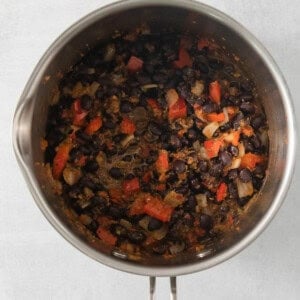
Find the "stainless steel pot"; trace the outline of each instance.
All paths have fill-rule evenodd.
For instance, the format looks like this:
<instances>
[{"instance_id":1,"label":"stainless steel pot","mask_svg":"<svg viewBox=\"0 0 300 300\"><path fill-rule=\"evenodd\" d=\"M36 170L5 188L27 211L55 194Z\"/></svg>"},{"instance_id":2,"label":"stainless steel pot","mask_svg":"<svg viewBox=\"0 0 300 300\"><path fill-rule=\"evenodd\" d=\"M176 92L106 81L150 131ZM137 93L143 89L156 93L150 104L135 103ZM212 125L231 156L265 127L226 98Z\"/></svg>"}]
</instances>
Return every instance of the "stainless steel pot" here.
<instances>
[{"instance_id":1,"label":"stainless steel pot","mask_svg":"<svg viewBox=\"0 0 300 300\"><path fill-rule=\"evenodd\" d=\"M118 2L95 11L77 22L61 35L46 52L34 70L26 86L16 109L13 127L13 139L15 154L21 169L37 205L56 230L67 240L85 254L104 264L120 270L137 274L152 276L150 281L153 293L155 284L155 276L172 276L171 284L175 293L175 276L203 270L222 262L236 254L252 242L267 226L281 205L288 189L292 176L295 158L295 124L291 99L287 86L277 66L267 51L248 31L235 21L219 11L200 3L187 0L128 0ZM170 25L180 33L188 30L192 34L202 34L215 39L233 53L238 53L241 62L256 84L269 122L270 156L266 181L257 199L253 199L247 214L252 217L242 220L240 231L230 234L211 252L199 253L192 257L181 257L167 263L154 258L138 262L120 253L108 253L104 247L96 243L84 233L75 218L66 218L63 205L50 189L42 166L43 156L39 143L44 131L47 110L59 80L59 75L64 72L86 52L97 43L108 38L116 30L128 30L145 22L157 30Z\"/></svg>"}]
</instances>

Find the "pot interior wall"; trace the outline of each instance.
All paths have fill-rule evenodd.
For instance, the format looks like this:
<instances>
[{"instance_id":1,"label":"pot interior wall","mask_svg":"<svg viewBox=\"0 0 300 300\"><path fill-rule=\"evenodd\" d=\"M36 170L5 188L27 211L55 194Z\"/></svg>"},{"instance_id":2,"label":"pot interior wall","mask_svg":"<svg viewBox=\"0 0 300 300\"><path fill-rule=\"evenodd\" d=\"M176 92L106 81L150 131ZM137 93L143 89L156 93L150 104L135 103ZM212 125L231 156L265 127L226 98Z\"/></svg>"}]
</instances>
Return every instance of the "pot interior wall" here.
<instances>
[{"instance_id":1,"label":"pot interior wall","mask_svg":"<svg viewBox=\"0 0 300 300\"><path fill-rule=\"evenodd\" d=\"M98 43L104 41L112 35L116 29L122 32L135 27L143 23L148 23L153 30L160 32L162 28L174 27L179 33L186 32L212 37L221 44L225 45L228 50L238 54L247 71L257 85L260 97L265 109L270 129L270 149L269 172L264 186L258 198L253 200L248 208L250 217L242 220L239 232L230 234L218 247L216 254L227 249L252 230L255 225L260 222L270 206L275 195L281 183L282 174L285 170L287 134L285 109L282 103L280 94L274 78L263 61L257 54L254 48L236 32L226 27L219 18L212 16L206 16L200 12L190 11L179 8L151 6L147 8L134 8L121 12L116 11L113 15L106 16L105 11L97 13L101 20L88 23L83 30L73 32L62 48L53 52L53 60L47 62L44 73L40 78L39 87L33 96L38 99L33 109L31 135L32 152L33 163L43 161L43 154L40 148L40 139L44 134L47 110L57 86L59 79L57 74L68 71L71 65L78 61L83 53ZM36 178L40 186L45 187L41 191L52 208L52 203L59 203L57 198L48 187L46 177L41 175L39 169L36 169ZM72 226L74 231L81 239L86 240L76 225L70 225L61 213L61 221L68 226ZM194 257L181 257L179 261L174 261L173 263L191 262L200 258ZM149 264L163 264L164 262L156 258L143 262ZM104 247L93 245L105 253ZM50 78L45 82L46 75Z\"/></svg>"}]
</instances>

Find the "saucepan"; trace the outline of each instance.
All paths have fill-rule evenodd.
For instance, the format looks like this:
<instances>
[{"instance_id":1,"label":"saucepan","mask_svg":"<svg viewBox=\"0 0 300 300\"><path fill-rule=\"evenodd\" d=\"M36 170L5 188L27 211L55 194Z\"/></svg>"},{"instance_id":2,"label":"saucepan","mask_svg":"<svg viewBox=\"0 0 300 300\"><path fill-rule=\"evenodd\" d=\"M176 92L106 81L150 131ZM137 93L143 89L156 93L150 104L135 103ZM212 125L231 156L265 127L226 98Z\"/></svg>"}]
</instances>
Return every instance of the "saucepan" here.
<instances>
[{"instance_id":1,"label":"saucepan","mask_svg":"<svg viewBox=\"0 0 300 300\"><path fill-rule=\"evenodd\" d=\"M95 11L80 20L64 32L48 49L34 70L24 90L16 109L13 126L13 143L17 160L36 203L44 215L57 231L68 241L85 254L101 263L119 270L150 277L150 293L153 297L155 286L155 277L160 276L169 276L171 280L171 294L176 298L176 276L203 270L216 265L235 255L251 243L265 229L280 207L286 195L293 173L295 158L295 122L291 98L283 77L271 56L259 41L241 25L228 16L209 6L189 0L125 0L106 6ZM146 22L150 27L159 32L163 28L173 27L178 33L188 32L193 35L201 35L214 39L230 52L238 54L239 60L255 83L266 113L269 127L269 162L265 182L257 198L252 201L238 231L230 233L209 251L200 252L192 256L181 256L167 262L154 257L139 261L121 253L108 251L82 228L75 215L70 214L59 197L53 193L43 167L43 153L40 146L40 140L44 135L48 108L52 101L60 79L80 57L96 44L109 38L117 31L130 30Z\"/></svg>"}]
</instances>

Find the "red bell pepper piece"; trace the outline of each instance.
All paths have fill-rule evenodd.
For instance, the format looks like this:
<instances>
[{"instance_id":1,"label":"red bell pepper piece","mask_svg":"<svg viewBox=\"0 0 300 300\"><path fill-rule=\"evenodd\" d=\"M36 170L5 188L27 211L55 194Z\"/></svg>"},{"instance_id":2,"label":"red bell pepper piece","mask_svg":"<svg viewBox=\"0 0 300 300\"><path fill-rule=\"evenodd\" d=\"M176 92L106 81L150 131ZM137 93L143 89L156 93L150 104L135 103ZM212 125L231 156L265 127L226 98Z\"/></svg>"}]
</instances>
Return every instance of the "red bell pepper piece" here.
<instances>
[{"instance_id":1,"label":"red bell pepper piece","mask_svg":"<svg viewBox=\"0 0 300 300\"><path fill-rule=\"evenodd\" d=\"M133 121L128 118L129 117L124 117L120 125L120 129L121 133L128 134L133 134L135 132L136 128L136 127Z\"/></svg>"},{"instance_id":2,"label":"red bell pepper piece","mask_svg":"<svg viewBox=\"0 0 300 300\"><path fill-rule=\"evenodd\" d=\"M210 113L206 115L206 119L210 122L223 122L225 119L225 117L224 113Z\"/></svg>"},{"instance_id":3,"label":"red bell pepper piece","mask_svg":"<svg viewBox=\"0 0 300 300\"><path fill-rule=\"evenodd\" d=\"M204 147L206 151L208 157L211 158L218 156L219 151L222 145L223 145L223 141L219 139L212 139L204 141Z\"/></svg>"},{"instance_id":4,"label":"red bell pepper piece","mask_svg":"<svg viewBox=\"0 0 300 300\"><path fill-rule=\"evenodd\" d=\"M150 194L146 194L142 193L144 194L139 194L135 199L130 208L129 213L130 216L135 215L145 214L144 213L144 207L147 200L148 202L151 197L151 195Z\"/></svg>"},{"instance_id":5,"label":"red bell pepper piece","mask_svg":"<svg viewBox=\"0 0 300 300\"><path fill-rule=\"evenodd\" d=\"M102 127L102 120L100 116L98 116L96 117L91 120L90 121L85 130L85 133L89 135L91 135L97 131Z\"/></svg>"},{"instance_id":6,"label":"red bell pepper piece","mask_svg":"<svg viewBox=\"0 0 300 300\"><path fill-rule=\"evenodd\" d=\"M241 159L241 167L243 168L247 168L251 170L254 170L257 164L261 163L264 161L264 157L260 155L259 155L249 152L250 153L246 153Z\"/></svg>"},{"instance_id":7,"label":"red bell pepper piece","mask_svg":"<svg viewBox=\"0 0 300 300\"><path fill-rule=\"evenodd\" d=\"M106 244L110 246L115 246L116 242L117 242L117 238L111 233L106 229L102 227L99 227L97 230L97 234L100 239Z\"/></svg>"},{"instance_id":8,"label":"red bell pepper piece","mask_svg":"<svg viewBox=\"0 0 300 300\"><path fill-rule=\"evenodd\" d=\"M206 38L203 38L199 39L197 46L198 50L201 50L206 47L209 47L210 44L208 39Z\"/></svg>"},{"instance_id":9,"label":"red bell pepper piece","mask_svg":"<svg viewBox=\"0 0 300 300\"><path fill-rule=\"evenodd\" d=\"M88 112L83 110L81 107L80 99L76 99L73 103L72 107L73 115L73 125L81 126L83 124L84 120L88 113Z\"/></svg>"},{"instance_id":10,"label":"red bell pepper piece","mask_svg":"<svg viewBox=\"0 0 300 300\"><path fill-rule=\"evenodd\" d=\"M179 69L186 67L186 66L191 67L192 65L192 60L189 54L186 49L182 48L179 49L178 60L174 61L174 67L177 68L181 68Z\"/></svg>"},{"instance_id":11,"label":"red bell pepper piece","mask_svg":"<svg viewBox=\"0 0 300 300\"><path fill-rule=\"evenodd\" d=\"M142 60L139 58L135 56L131 56L127 64L127 68L129 72L133 73L137 72L141 70L143 66L143 60Z\"/></svg>"},{"instance_id":12,"label":"red bell pepper piece","mask_svg":"<svg viewBox=\"0 0 300 300\"><path fill-rule=\"evenodd\" d=\"M140 190L140 185L139 180L136 176L135 178L128 180L123 181L122 186L123 190L126 195L130 195Z\"/></svg>"},{"instance_id":13,"label":"red bell pepper piece","mask_svg":"<svg viewBox=\"0 0 300 300\"><path fill-rule=\"evenodd\" d=\"M167 222L170 221L172 215L173 209L172 207L164 203L159 199L153 197L145 204L144 208L144 212L150 216L155 218L163 222Z\"/></svg>"},{"instance_id":14,"label":"red bell pepper piece","mask_svg":"<svg viewBox=\"0 0 300 300\"><path fill-rule=\"evenodd\" d=\"M179 118L183 118L187 116L187 108L185 100L181 98L179 98L176 103L169 107L168 116L169 120L171 121Z\"/></svg>"},{"instance_id":15,"label":"red bell pepper piece","mask_svg":"<svg viewBox=\"0 0 300 300\"><path fill-rule=\"evenodd\" d=\"M168 152L165 150L160 150L159 153L156 163L156 168L159 174L160 173L164 173L168 171L169 167L168 156Z\"/></svg>"},{"instance_id":16,"label":"red bell pepper piece","mask_svg":"<svg viewBox=\"0 0 300 300\"><path fill-rule=\"evenodd\" d=\"M226 183L223 182L218 186L216 194L216 198L217 202L220 202L224 200L227 194L227 187Z\"/></svg>"},{"instance_id":17,"label":"red bell pepper piece","mask_svg":"<svg viewBox=\"0 0 300 300\"><path fill-rule=\"evenodd\" d=\"M71 149L71 144L67 142L61 143L58 147L57 151L53 160L52 174L53 174L54 179L58 179L61 175L65 167L69 157L69 153Z\"/></svg>"},{"instance_id":18,"label":"red bell pepper piece","mask_svg":"<svg viewBox=\"0 0 300 300\"><path fill-rule=\"evenodd\" d=\"M215 82L211 82L209 86L209 93L210 99L214 102L218 104L220 104L221 98L221 87L218 81L213 81Z\"/></svg>"}]
</instances>

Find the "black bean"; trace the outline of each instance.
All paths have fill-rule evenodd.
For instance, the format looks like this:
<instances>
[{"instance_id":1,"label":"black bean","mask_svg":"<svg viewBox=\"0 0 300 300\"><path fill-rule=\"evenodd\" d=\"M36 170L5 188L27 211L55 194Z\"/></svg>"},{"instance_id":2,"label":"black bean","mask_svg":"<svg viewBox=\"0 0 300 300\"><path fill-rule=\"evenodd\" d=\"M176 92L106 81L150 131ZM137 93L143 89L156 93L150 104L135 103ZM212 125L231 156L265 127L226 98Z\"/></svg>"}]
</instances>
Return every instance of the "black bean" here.
<instances>
[{"instance_id":1,"label":"black bean","mask_svg":"<svg viewBox=\"0 0 300 300\"><path fill-rule=\"evenodd\" d=\"M237 201L238 205L242 207L248 203L251 197L250 196L246 196L248 197L237 198Z\"/></svg>"},{"instance_id":2,"label":"black bean","mask_svg":"<svg viewBox=\"0 0 300 300\"><path fill-rule=\"evenodd\" d=\"M98 170L99 168L99 166L97 162L93 160L89 160L91 161L88 161L84 167L83 167L86 172L94 172Z\"/></svg>"},{"instance_id":3,"label":"black bean","mask_svg":"<svg viewBox=\"0 0 300 300\"><path fill-rule=\"evenodd\" d=\"M225 150L226 151L222 151L219 155L219 157L224 166L226 166L230 164L232 160L232 156L229 152Z\"/></svg>"},{"instance_id":4,"label":"black bean","mask_svg":"<svg viewBox=\"0 0 300 300\"><path fill-rule=\"evenodd\" d=\"M247 183L245 182L250 182L252 178L252 175L249 169L245 168L241 170L240 169L239 175L239 179L240 177L241 181Z\"/></svg>"},{"instance_id":5,"label":"black bean","mask_svg":"<svg viewBox=\"0 0 300 300\"><path fill-rule=\"evenodd\" d=\"M258 115L253 116L251 120L251 126L255 129L259 129L264 123L264 116L262 114L258 114Z\"/></svg>"},{"instance_id":6,"label":"black bean","mask_svg":"<svg viewBox=\"0 0 300 300\"><path fill-rule=\"evenodd\" d=\"M95 233L98 228L99 225L98 225L97 221L93 220L92 219L91 223L86 226L89 230Z\"/></svg>"},{"instance_id":7,"label":"black bean","mask_svg":"<svg viewBox=\"0 0 300 300\"><path fill-rule=\"evenodd\" d=\"M231 124L232 123L229 122L225 123L226 124L220 126L219 128L221 132L223 132L227 131L231 128Z\"/></svg>"},{"instance_id":8,"label":"black bean","mask_svg":"<svg viewBox=\"0 0 300 300\"><path fill-rule=\"evenodd\" d=\"M77 130L75 136L76 134L77 141L81 142L79 143L84 143L89 141L93 138L91 136L87 134L82 130Z\"/></svg>"},{"instance_id":9,"label":"black bean","mask_svg":"<svg viewBox=\"0 0 300 300\"><path fill-rule=\"evenodd\" d=\"M100 209L104 209L105 208L107 203L105 199L103 197L96 195L97 196L93 196L90 200L91 202L91 206L95 207L96 206L100 208Z\"/></svg>"},{"instance_id":10,"label":"black bean","mask_svg":"<svg viewBox=\"0 0 300 300\"><path fill-rule=\"evenodd\" d=\"M116 206L110 206L108 210L109 215L116 219L119 219L123 217L124 215L124 209L121 208Z\"/></svg>"},{"instance_id":11,"label":"black bean","mask_svg":"<svg viewBox=\"0 0 300 300\"><path fill-rule=\"evenodd\" d=\"M240 109L243 113L248 114L253 114L255 112L255 108L253 103L249 102L244 102L240 105Z\"/></svg>"},{"instance_id":12,"label":"black bean","mask_svg":"<svg viewBox=\"0 0 300 300\"><path fill-rule=\"evenodd\" d=\"M154 253L160 255L164 254L167 250L168 249L168 245L165 243L159 243L156 245L154 245L152 249Z\"/></svg>"},{"instance_id":13,"label":"black bean","mask_svg":"<svg viewBox=\"0 0 300 300\"><path fill-rule=\"evenodd\" d=\"M138 82L142 85L148 84L152 82L150 81L152 81L150 75L149 77L146 73L142 73L140 72L138 73L137 73L136 77Z\"/></svg>"},{"instance_id":14,"label":"black bean","mask_svg":"<svg viewBox=\"0 0 300 300\"><path fill-rule=\"evenodd\" d=\"M116 123L110 119L106 119L104 122L103 126L108 129L114 129L116 127Z\"/></svg>"},{"instance_id":15,"label":"black bean","mask_svg":"<svg viewBox=\"0 0 300 300\"><path fill-rule=\"evenodd\" d=\"M46 163L50 162L51 164L55 156L56 152L54 148L50 146L47 146L47 147L44 154L44 159Z\"/></svg>"},{"instance_id":16,"label":"black bean","mask_svg":"<svg viewBox=\"0 0 300 300\"><path fill-rule=\"evenodd\" d=\"M254 150L255 150L253 145L249 139L245 139L243 142L245 148L245 152L254 152Z\"/></svg>"},{"instance_id":17,"label":"black bean","mask_svg":"<svg viewBox=\"0 0 300 300\"><path fill-rule=\"evenodd\" d=\"M155 69L154 65L149 63L145 63L144 68L144 69L148 74L152 75L154 73Z\"/></svg>"},{"instance_id":18,"label":"black bean","mask_svg":"<svg viewBox=\"0 0 300 300\"><path fill-rule=\"evenodd\" d=\"M46 136L46 140L48 141L48 145L54 147L55 147L61 142L65 139L65 134L63 134L60 130L56 129L52 129L51 132L50 130Z\"/></svg>"},{"instance_id":19,"label":"black bean","mask_svg":"<svg viewBox=\"0 0 300 300\"><path fill-rule=\"evenodd\" d=\"M221 175L223 171L223 165L221 163L218 163L214 164L210 167L209 172L210 175L214 177L218 177L221 176Z\"/></svg>"},{"instance_id":20,"label":"black bean","mask_svg":"<svg viewBox=\"0 0 300 300\"><path fill-rule=\"evenodd\" d=\"M199 62L198 61L197 66L201 72L201 73L205 74L209 73L209 68L207 64L203 62Z\"/></svg>"},{"instance_id":21,"label":"black bean","mask_svg":"<svg viewBox=\"0 0 300 300\"><path fill-rule=\"evenodd\" d=\"M115 179L119 179L123 177L123 174L120 168L114 167L112 167L109 171L109 175Z\"/></svg>"},{"instance_id":22,"label":"black bean","mask_svg":"<svg viewBox=\"0 0 300 300\"><path fill-rule=\"evenodd\" d=\"M175 191L180 194L184 194L183 195L187 194L189 190L189 186L188 183L184 183L182 184L178 187L175 188Z\"/></svg>"},{"instance_id":23,"label":"black bean","mask_svg":"<svg viewBox=\"0 0 300 300\"><path fill-rule=\"evenodd\" d=\"M181 160L175 160L173 163L173 168L176 173L181 173L185 172L186 168L185 162Z\"/></svg>"},{"instance_id":24,"label":"black bean","mask_svg":"<svg viewBox=\"0 0 300 300\"><path fill-rule=\"evenodd\" d=\"M265 173L265 168L261 165L257 165L254 170L253 173L254 176L261 179L264 177Z\"/></svg>"},{"instance_id":25,"label":"black bean","mask_svg":"<svg viewBox=\"0 0 300 300\"><path fill-rule=\"evenodd\" d=\"M185 206L186 210L191 211L193 211L195 208L197 204L197 203L196 199L194 195L190 195L187 200L184 204L184 208Z\"/></svg>"},{"instance_id":26,"label":"black bean","mask_svg":"<svg viewBox=\"0 0 300 300\"><path fill-rule=\"evenodd\" d=\"M182 146L189 146L189 141L184 135L181 139L181 142Z\"/></svg>"},{"instance_id":27,"label":"black bean","mask_svg":"<svg viewBox=\"0 0 300 300\"><path fill-rule=\"evenodd\" d=\"M244 116L242 112L239 112L234 118L232 121L232 124L234 129L238 129L240 125L240 121L244 118Z\"/></svg>"},{"instance_id":28,"label":"black bean","mask_svg":"<svg viewBox=\"0 0 300 300\"><path fill-rule=\"evenodd\" d=\"M203 107L203 112L208 113L216 112L218 110L218 106L217 104L213 102L210 102L206 104Z\"/></svg>"},{"instance_id":29,"label":"black bean","mask_svg":"<svg viewBox=\"0 0 300 300\"><path fill-rule=\"evenodd\" d=\"M241 97L241 101L244 102L254 101L252 100L254 99L252 94L244 94L239 97Z\"/></svg>"},{"instance_id":30,"label":"black bean","mask_svg":"<svg viewBox=\"0 0 300 300\"><path fill-rule=\"evenodd\" d=\"M229 74L233 72L234 71L234 67L233 64L226 64L224 67L224 71Z\"/></svg>"},{"instance_id":31,"label":"black bean","mask_svg":"<svg viewBox=\"0 0 300 300\"><path fill-rule=\"evenodd\" d=\"M232 169L228 172L228 176L229 180L234 180L238 177L238 173L237 169Z\"/></svg>"},{"instance_id":32,"label":"black bean","mask_svg":"<svg viewBox=\"0 0 300 300\"><path fill-rule=\"evenodd\" d=\"M117 236L117 237L121 237L123 238L127 237L127 229L121 225L117 224L112 224L110 227L110 229L111 233Z\"/></svg>"},{"instance_id":33,"label":"black bean","mask_svg":"<svg viewBox=\"0 0 300 300\"><path fill-rule=\"evenodd\" d=\"M238 156L239 152L238 147L232 145L228 147L228 151L234 156L236 156L234 157Z\"/></svg>"},{"instance_id":34,"label":"black bean","mask_svg":"<svg viewBox=\"0 0 300 300\"><path fill-rule=\"evenodd\" d=\"M154 218L150 218L148 226L148 230L151 231L157 230L160 229L163 224L160 220Z\"/></svg>"},{"instance_id":35,"label":"black bean","mask_svg":"<svg viewBox=\"0 0 300 300\"><path fill-rule=\"evenodd\" d=\"M263 178L253 177L252 181L253 183L253 187L257 190L259 190L261 187L263 183Z\"/></svg>"},{"instance_id":36,"label":"black bean","mask_svg":"<svg viewBox=\"0 0 300 300\"><path fill-rule=\"evenodd\" d=\"M189 140L193 142L194 141L197 139L197 131L195 129L191 128L189 129L188 130L188 131L186 135Z\"/></svg>"},{"instance_id":37,"label":"black bean","mask_svg":"<svg viewBox=\"0 0 300 300\"><path fill-rule=\"evenodd\" d=\"M131 155L127 155L123 157L122 160L128 162L132 161L133 160L133 156Z\"/></svg>"},{"instance_id":38,"label":"black bean","mask_svg":"<svg viewBox=\"0 0 300 300\"><path fill-rule=\"evenodd\" d=\"M83 95L81 98L80 102L81 106L84 110L90 110L92 107L92 98L88 95Z\"/></svg>"},{"instance_id":39,"label":"black bean","mask_svg":"<svg viewBox=\"0 0 300 300\"><path fill-rule=\"evenodd\" d=\"M143 242L146 238L145 234L143 232L139 231L129 231L128 233L128 237L131 242L137 244L139 244Z\"/></svg>"},{"instance_id":40,"label":"black bean","mask_svg":"<svg viewBox=\"0 0 300 300\"><path fill-rule=\"evenodd\" d=\"M259 149L261 146L261 141L257 135L255 135L250 138L251 142L254 147L254 148Z\"/></svg>"},{"instance_id":41,"label":"black bean","mask_svg":"<svg viewBox=\"0 0 300 300\"><path fill-rule=\"evenodd\" d=\"M173 170L171 170L168 174L167 180L167 184L169 185L173 185L174 183L178 181L178 177L176 173L175 174Z\"/></svg>"},{"instance_id":42,"label":"black bean","mask_svg":"<svg viewBox=\"0 0 300 300\"><path fill-rule=\"evenodd\" d=\"M229 212L230 208L227 204L223 203L222 203L220 207L220 209L221 211L226 213Z\"/></svg>"},{"instance_id":43,"label":"black bean","mask_svg":"<svg viewBox=\"0 0 300 300\"><path fill-rule=\"evenodd\" d=\"M205 160L200 160L198 164L198 169L202 172L206 172L208 169L208 162Z\"/></svg>"},{"instance_id":44,"label":"black bean","mask_svg":"<svg viewBox=\"0 0 300 300\"><path fill-rule=\"evenodd\" d=\"M221 60L217 59L210 59L209 62L210 69L211 68L215 70L218 70L222 68L223 68L224 64Z\"/></svg>"},{"instance_id":45,"label":"black bean","mask_svg":"<svg viewBox=\"0 0 300 300\"><path fill-rule=\"evenodd\" d=\"M201 183L199 179L195 177L192 177L189 181L190 187L192 190L192 191L196 192L196 193L201 191Z\"/></svg>"},{"instance_id":46,"label":"black bean","mask_svg":"<svg viewBox=\"0 0 300 300\"><path fill-rule=\"evenodd\" d=\"M229 184L228 182L228 190L229 198L232 199L237 199L238 197L238 193L236 185L234 183L230 182Z\"/></svg>"},{"instance_id":47,"label":"black bean","mask_svg":"<svg viewBox=\"0 0 300 300\"><path fill-rule=\"evenodd\" d=\"M118 144L119 143L128 135L125 134L118 134L114 136L113 139L114 143Z\"/></svg>"},{"instance_id":48,"label":"black bean","mask_svg":"<svg viewBox=\"0 0 300 300\"><path fill-rule=\"evenodd\" d=\"M160 125L152 121L151 121L148 126L148 130L154 135L159 136L163 133L162 132Z\"/></svg>"},{"instance_id":49,"label":"black bean","mask_svg":"<svg viewBox=\"0 0 300 300\"><path fill-rule=\"evenodd\" d=\"M171 135L170 138L169 142L172 149L175 150L179 149L181 146L181 142L178 136L176 135Z\"/></svg>"},{"instance_id":50,"label":"black bean","mask_svg":"<svg viewBox=\"0 0 300 300\"><path fill-rule=\"evenodd\" d=\"M213 221L211 216L206 214L201 214L200 217L200 227L205 230L208 231L212 228L213 224Z\"/></svg>"},{"instance_id":51,"label":"black bean","mask_svg":"<svg viewBox=\"0 0 300 300\"><path fill-rule=\"evenodd\" d=\"M135 176L135 175L131 173L130 173L126 175L126 180L130 180L136 177Z\"/></svg>"},{"instance_id":52,"label":"black bean","mask_svg":"<svg viewBox=\"0 0 300 300\"><path fill-rule=\"evenodd\" d=\"M242 81L241 84L241 88L246 92L250 92L252 90L252 86L251 82L247 81Z\"/></svg>"},{"instance_id":53,"label":"black bean","mask_svg":"<svg viewBox=\"0 0 300 300\"><path fill-rule=\"evenodd\" d=\"M132 111L133 109L133 104L130 102L126 100L122 100L124 101L121 101L120 107L120 111L123 113L128 113Z\"/></svg>"}]
</instances>

